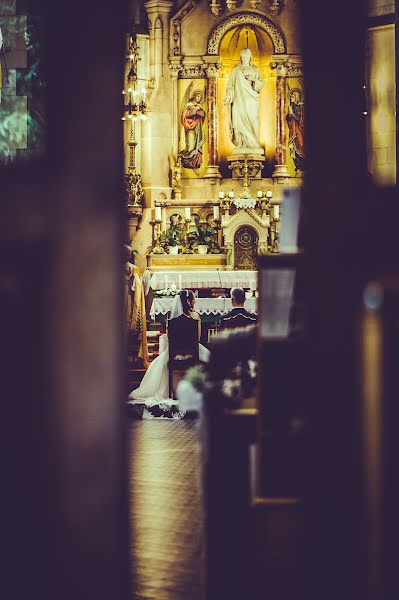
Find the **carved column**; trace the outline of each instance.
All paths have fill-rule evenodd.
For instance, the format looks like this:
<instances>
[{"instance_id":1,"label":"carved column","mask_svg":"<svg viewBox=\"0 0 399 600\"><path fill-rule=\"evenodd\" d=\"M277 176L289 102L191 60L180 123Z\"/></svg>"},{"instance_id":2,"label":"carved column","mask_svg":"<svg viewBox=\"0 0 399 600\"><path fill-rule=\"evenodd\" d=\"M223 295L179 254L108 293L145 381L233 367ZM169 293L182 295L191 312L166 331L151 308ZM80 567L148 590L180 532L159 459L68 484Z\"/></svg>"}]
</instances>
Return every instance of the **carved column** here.
<instances>
[{"instance_id":1,"label":"carved column","mask_svg":"<svg viewBox=\"0 0 399 600\"><path fill-rule=\"evenodd\" d=\"M218 62L219 56L208 56L203 58L206 63L204 67L206 71L208 79L207 78L208 122L208 163L207 170L204 176L206 178L221 178L218 163L218 153L217 149L218 145L217 130L217 77L220 66Z\"/></svg>"},{"instance_id":2,"label":"carved column","mask_svg":"<svg viewBox=\"0 0 399 600\"><path fill-rule=\"evenodd\" d=\"M276 162L274 171L272 175L273 178L282 179L286 178L290 176L287 167L287 153L286 114L286 85L287 67L283 62L274 66L277 70L276 81Z\"/></svg>"},{"instance_id":3,"label":"carved column","mask_svg":"<svg viewBox=\"0 0 399 600\"><path fill-rule=\"evenodd\" d=\"M174 160L177 160L178 152L178 123L179 119L178 114L178 76L180 71L182 67L181 62L181 57L175 57L170 59L169 68L171 73L172 95L172 153Z\"/></svg>"},{"instance_id":4,"label":"carved column","mask_svg":"<svg viewBox=\"0 0 399 600\"><path fill-rule=\"evenodd\" d=\"M173 8L175 2L168 0L148 0L144 5L151 25L150 37L152 44L151 50L154 63L154 76L158 79L165 74L165 66L167 63L167 59L169 52L169 14Z\"/></svg>"}]
</instances>

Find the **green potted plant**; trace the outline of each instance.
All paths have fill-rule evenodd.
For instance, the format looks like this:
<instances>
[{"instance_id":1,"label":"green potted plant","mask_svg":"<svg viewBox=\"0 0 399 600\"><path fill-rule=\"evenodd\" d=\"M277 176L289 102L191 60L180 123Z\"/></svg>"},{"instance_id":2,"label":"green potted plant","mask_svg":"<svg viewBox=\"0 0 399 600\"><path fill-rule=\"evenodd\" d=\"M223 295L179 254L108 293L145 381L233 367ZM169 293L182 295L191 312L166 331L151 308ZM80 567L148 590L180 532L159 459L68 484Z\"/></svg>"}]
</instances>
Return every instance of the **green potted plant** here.
<instances>
[{"instance_id":1,"label":"green potted plant","mask_svg":"<svg viewBox=\"0 0 399 600\"><path fill-rule=\"evenodd\" d=\"M179 228L175 227L169 227L163 235L163 244L167 247L170 254L177 255L179 250L180 236L180 232Z\"/></svg>"},{"instance_id":2,"label":"green potted plant","mask_svg":"<svg viewBox=\"0 0 399 600\"><path fill-rule=\"evenodd\" d=\"M212 236L215 230L207 224L198 223L196 231L190 232L190 241L192 246L196 246L199 254L207 254L211 248L212 244Z\"/></svg>"}]
</instances>

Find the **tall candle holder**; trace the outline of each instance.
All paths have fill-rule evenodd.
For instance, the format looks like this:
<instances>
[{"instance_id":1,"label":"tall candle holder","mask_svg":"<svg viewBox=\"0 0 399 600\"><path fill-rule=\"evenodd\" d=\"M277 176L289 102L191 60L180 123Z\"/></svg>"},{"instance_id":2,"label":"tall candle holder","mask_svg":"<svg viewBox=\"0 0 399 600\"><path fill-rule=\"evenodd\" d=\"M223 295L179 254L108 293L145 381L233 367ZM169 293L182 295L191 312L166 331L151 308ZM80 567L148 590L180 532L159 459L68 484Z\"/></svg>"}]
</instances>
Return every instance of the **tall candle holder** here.
<instances>
[{"instance_id":1,"label":"tall candle holder","mask_svg":"<svg viewBox=\"0 0 399 600\"><path fill-rule=\"evenodd\" d=\"M157 214L157 206L155 209L155 217L151 224L154 228L155 245L152 252L156 254L161 254L165 252L161 244L162 230L161 226L162 220L162 216Z\"/></svg>"}]
</instances>

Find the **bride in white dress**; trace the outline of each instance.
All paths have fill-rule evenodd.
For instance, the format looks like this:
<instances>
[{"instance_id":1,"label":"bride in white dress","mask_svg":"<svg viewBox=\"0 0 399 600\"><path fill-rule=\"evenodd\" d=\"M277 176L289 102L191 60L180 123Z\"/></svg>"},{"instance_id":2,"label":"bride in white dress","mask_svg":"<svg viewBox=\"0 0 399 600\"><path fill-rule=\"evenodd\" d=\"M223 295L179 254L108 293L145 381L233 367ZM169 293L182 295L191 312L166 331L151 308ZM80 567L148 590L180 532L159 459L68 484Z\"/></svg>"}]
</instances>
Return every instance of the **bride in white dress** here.
<instances>
[{"instance_id":1,"label":"bride in white dress","mask_svg":"<svg viewBox=\"0 0 399 600\"><path fill-rule=\"evenodd\" d=\"M139 387L130 393L128 404L133 405L141 405L145 404L145 408L159 407L161 412L167 412L172 407L176 407L176 401L169 397L169 374L168 370L169 352L168 336L165 334L159 337L159 355L150 365L143 378ZM198 321L198 335L200 339L201 327L200 315L194 311L195 299L194 293L190 290L182 290L174 299L171 311L170 319L177 318L183 314L190 318ZM210 351L201 344L199 344L199 360L205 362L209 362ZM185 414L181 411L175 411L169 416L180 418ZM154 415L151 412L145 411L142 416L149 418Z\"/></svg>"}]
</instances>

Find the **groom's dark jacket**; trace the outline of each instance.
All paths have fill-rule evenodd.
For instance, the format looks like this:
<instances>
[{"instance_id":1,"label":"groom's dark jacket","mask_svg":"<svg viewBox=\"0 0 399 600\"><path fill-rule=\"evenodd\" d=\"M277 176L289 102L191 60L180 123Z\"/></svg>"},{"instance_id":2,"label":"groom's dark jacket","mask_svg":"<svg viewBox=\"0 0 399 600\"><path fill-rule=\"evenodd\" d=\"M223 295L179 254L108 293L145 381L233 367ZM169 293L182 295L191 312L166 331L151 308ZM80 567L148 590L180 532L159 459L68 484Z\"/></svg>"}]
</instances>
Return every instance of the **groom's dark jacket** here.
<instances>
[{"instance_id":1,"label":"groom's dark jacket","mask_svg":"<svg viewBox=\"0 0 399 600\"><path fill-rule=\"evenodd\" d=\"M248 325L254 325L257 321L257 316L249 312L243 307L235 307L228 313L222 317L220 324L220 330L229 328L240 327L244 327Z\"/></svg>"}]
</instances>

